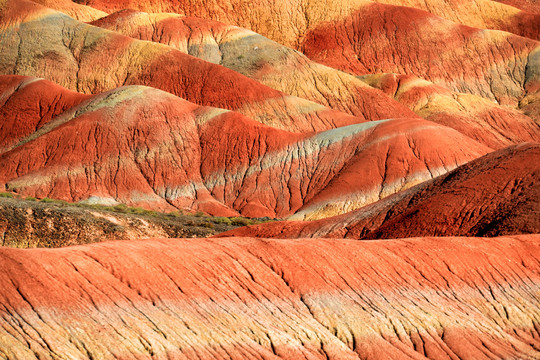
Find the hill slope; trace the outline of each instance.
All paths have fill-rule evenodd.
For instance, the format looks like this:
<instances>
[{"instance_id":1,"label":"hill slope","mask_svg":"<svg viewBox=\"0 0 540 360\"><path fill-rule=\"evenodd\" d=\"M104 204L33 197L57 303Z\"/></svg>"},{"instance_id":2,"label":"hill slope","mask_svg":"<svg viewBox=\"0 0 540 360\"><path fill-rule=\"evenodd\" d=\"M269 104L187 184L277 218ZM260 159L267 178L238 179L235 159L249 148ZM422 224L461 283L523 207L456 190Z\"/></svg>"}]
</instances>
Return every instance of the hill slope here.
<instances>
[{"instance_id":1,"label":"hill slope","mask_svg":"<svg viewBox=\"0 0 540 360\"><path fill-rule=\"evenodd\" d=\"M300 0L287 0L277 3L267 0L250 1L246 0L211 1L189 0L158 0L141 2L134 0L77 0L77 2L86 4L110 13L127 8L150 12L170 12L211 19L247 28L288 46L300 48L305 34L325 22L338 21L361 9L366 5L374 4L375 2L362 0L314 0L310 1ZM522 36L539 39L538 16L535 12L520 11L515 7L488 0L382 0L378 2L401 6L408 6L429 12L451 21L474 27L507 31ZM531 1L521 1L526 3Z\"/></svg>"},{"instance_id":2,"label":"hill slope","mask_svg":"<svg viewBox=\"0 0 540 360\"><path fill-rule=\"evenodd\" d=\"M416 9L380 4L370 4L343 20L325 23L307 34L303 52L313 60L335 68L359 75L375 73L394 73L417 76L448 88L453 91L478 95L491 100L496 100L499 104L517 107L525 96L535 96L539 89L540 73L540 42L503 32L473 28L457 24Z\"/></svg>"},{"instance_id":3,"label":"hill slope","mask_svg":"<svg viewBox=\"0 0 540 360\"><path fill-rule=\"evenodd\" d=\"M540 232L540 144L533 143L515 146L492 153L464 165L442 176L352 212L331 218L308 222L281 222L238 229L218 236L249 236L285 238L306 237L341 237L362 239L393 238L423 236L494 236ZM293 217L312 216L317 212L312 211L300 211Z\"/></svg>"},{"instance_id":4,"label":"hill slope","mask_svg":"<svg viewBox=\"0 0 540 360\"><path fill-rule=\"evenodd\" d=\"M361 194L353 206L358 207L442 173L486 153L489 149L449 128L419 119L402 119L363 123L316 133L298 134L277 129L256 122L238 113L193 104L163 91L141 86L128 86L90 97L78 96L47 81L7 76L3 82L20 84L6 86L5 94L9 99L0 109L4 115L6 124L24 124L16 134L6 126L6 146L0 156L0 184L25 196L46 197L75 201L90 199L107 203L112 201L163 211L177 208L203 211L214 215L233 216L240 214L253 217L282 217L292 214L323 190L341 198ZM344 186L332 186L332 180L355 177L362 173L363 180ZM35 96L34 87L45 89L49 86L48 96ZM41 109L55 109L55 118ZM23 106L31 110L21 114L18 110ZM66 109L70 101L76 105ZM454 147L457 142L464 148Z\"/></svg>"},{"instance_id":5,"label":"hill slope","mask_svg":"<svg viewBox=\"0 0 540 360\"><path fill-rule=\"evenodd\" d=\"M412 110L417 114L428 120L451 127L468 136L494 149L505 147L525 142L540 142L540 122L532 119L538 116L528 116L520 111L496 104L488 100L476 95L453 92L448 89L411 75L383 74L361 76L360 78L371 86L378 88Z\"/></svg>"},{"instance_id":6,"label":"hill slope","mask_svg":"<svg viewBox=\"0 0 540 360\"><path fill-rule=\"evenodd\" d=\"M299 52L281 45L258 34L248 30L209 20L172 14L151 14L127 10L116 13L92 23L97 26L115 31L134 38L162 43L206 61L222 65L272 88L290 95L300 97L343 112L348 113L366 120L377 120L389 118L416 117L413 112L353 76L313 62Z\"/></svg>"},{"instance_id":7,"label":"hill slope","mask_svg":"<svg viewBox=\"0 0 540 360\"><path fill-rule=\"evenodd\" d=\"M368 242L344 240L304 240L206 239L115 242L48 250L0 249L0 335L3 358L50 359L58 356L95 359L132 358L223 359L401 359L535 359L540 356L539 309L540 237L532 235L512 238L432 238Z\"/></svg>"},{"instance_id":8,"label":"hill slope","mask_svg":"<svg viewBox=\"0 0 540 360\"><path fill-rule=\"evenodd\" d=\"M0 73L45 78L68 89L88 94L94 94L110 90L125 85L143 85L157 88L169 92L198 104L234 110L263 123L291 131L306 132L329 129L361 122L366 120L315 103L274 90L227 68L192 57L173 48L160 44L137 40L109 31L79 22L63 14L37 5L28 1L7 0L3 5L0 20L0 45L3 50L0 54Z\"/></svg>"}]
</instances>

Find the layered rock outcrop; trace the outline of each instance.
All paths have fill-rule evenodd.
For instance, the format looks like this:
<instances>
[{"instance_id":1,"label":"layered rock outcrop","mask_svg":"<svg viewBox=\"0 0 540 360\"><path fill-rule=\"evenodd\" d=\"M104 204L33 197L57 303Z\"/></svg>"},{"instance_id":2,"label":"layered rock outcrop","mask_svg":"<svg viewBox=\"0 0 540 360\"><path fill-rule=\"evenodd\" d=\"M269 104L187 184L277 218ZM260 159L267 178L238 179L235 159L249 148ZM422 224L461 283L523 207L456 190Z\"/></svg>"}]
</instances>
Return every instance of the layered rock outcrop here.
<instances>
[{"instance_id":1,"label":"layered rock outcrop","mask_svg":"<svg viewBox=\"0 0 540 360\"><path fill-rule=\"evenodd\" d=\"M361 239L392 238L423 236L497 236L540 232L540 144L530 143L511 147L492 153L464 165L446 174L368 206L349 213L331 218L307 222L298 221L280 222L258 226L242 228L226 233L220 236L250 236L286 238L305 237L341 237ZM325 207L333 207L335 203L328 201L323 207L316 203L308 204L292 218L317 218L317 212L326 212Z\"/></svg>"},{"instance_id":2,"label":"layered rock outcrop","mask_svg":"<svg viewBox=\"0 0 540 360\"><path fill-rule=\"evenodd\" d=\"M0 358L51 359L61 357L100 359L194 359L383 359L536 359L540 356L539 311L540 240L537 235L488 239L474 238L431 238L367 242L344 240L296 240L222 239L160 240L106 243L49 250L0 249Z\"/></svg>"},{"instance_id":3,"label":"layered rock outcrop","mask_svg":"<svg viewBox=\"0 0 540 360\"><path fill-rule=\"evenodd\" d=\"M19 77L12 79L5 79L7 100L1 108L7 124L30 124L13 135L12 127L6 126L6 144L0 156L0 182L6 189L28 196L56 198L71 201L95 198L165 211L178 208L204 211L213 215L233 216L239 214L255 217L284 217L292 214L321 192L357 198L348 205L353 209L446 172L461 164L484 154L491 150L451 129L425 120L405 119L368 122L311 134L297 134L266 126L235 112L195 105L168 93L148 87L136 86L123 87L93 97L79 96L48 82ZM33 91L32 84L51 87L51 97L24 97ZM60 113L54 117L48 115L36 109L54 109ZM16 110L24 105L33 110L24 113L26 118ZM67 109L62 104L79 103ZM456 143L461 144L462 148L452 147Z\"/></svg>"}]
</instances>

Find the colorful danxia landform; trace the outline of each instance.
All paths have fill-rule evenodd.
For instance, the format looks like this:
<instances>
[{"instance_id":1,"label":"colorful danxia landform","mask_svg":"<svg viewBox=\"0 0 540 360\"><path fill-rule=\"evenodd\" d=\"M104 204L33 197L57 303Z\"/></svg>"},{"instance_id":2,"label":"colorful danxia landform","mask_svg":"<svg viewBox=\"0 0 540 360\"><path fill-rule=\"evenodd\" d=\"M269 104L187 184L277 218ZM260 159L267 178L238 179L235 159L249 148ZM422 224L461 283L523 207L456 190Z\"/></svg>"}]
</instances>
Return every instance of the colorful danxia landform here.
<instances>
[{"instance_id":1,"label":"colorful danxia landform","mask_svg":"<svg viewBox=\"0 0 540 360\"><path fill-rule=\"evenodd\" d=\"M531 0L0 0L0 360L86 359L371 360L540 360L540 3Z\"/></svg>"}]
</instances>

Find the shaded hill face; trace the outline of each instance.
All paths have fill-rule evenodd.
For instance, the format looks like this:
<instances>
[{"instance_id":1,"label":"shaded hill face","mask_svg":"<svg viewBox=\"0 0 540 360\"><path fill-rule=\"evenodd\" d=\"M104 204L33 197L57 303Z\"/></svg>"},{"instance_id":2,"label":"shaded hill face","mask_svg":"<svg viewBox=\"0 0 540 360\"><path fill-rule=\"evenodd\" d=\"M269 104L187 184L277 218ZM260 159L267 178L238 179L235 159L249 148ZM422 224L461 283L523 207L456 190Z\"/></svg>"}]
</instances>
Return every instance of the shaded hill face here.
<instances>
[{"instance_id":1,"label":"shaded hill face","mask_svg":"<svg viewBox=\"0 0 540 360\"><path fill-rule=\"evenodd\" d=\"M297 134L265 126L240 114L220 109L198 106L156 89L138 86L124 87L82 100L75 95L46 81L20 77L5 77L8 100L2 108L6 123L32 124L23 132L6 136L10 145L0 155L0 182L5 188L26 196L47 197L76 201L94 198L102 202L116 201L130 205L166 211L178 208L204 211L214 215L231 216L241 214L252 217L281 217L291 215L310 201L339 204L345 198L349 208L356 208L443 173L486 153L489 149L451 129L424 120L406 119L372 122L311 134ZM44 119L40 111L24 112L29 119L18 120L22 115L16 110L21 104L34 109L57 109L58 115ZM50 86L49 97L24 97L33 90L31 84L41 87ZM80 104L64 110L65 99L75 97ZM324 216L333 215L333 211L327 211ZM463 147L453 147L457 142Z\"/></svg>"},{"instance_id":2,"label":"shaded hill face","mask_svg":"<svg viewBox=\"0 0 540 360\"><path fill-rule=\"evenodd\" d=\"M75 204L49 199L44 199L40 201L31 198L23 199L4 197L7 193L0 193L0 246L20 248L53 248L115 240L136 240L154 238L204 238L245 225L259 222L239 217L227 218L206 216L200 213L196 214L175 212L166 214L137 208L131 208L121 204L106 206L94 205L90 203L82 204Z\"/></svg>"},{"instance_id":3,"label":"shaded hill face","mask_svg":"<svg viewBox=\"0 0 540 360\"><path fill-rule=\"evenodd\" d=\"M151 14L125 10L91 23L97 26L115 31L134 38L162 43L206 61L222 65L281 92L306 99L337 110L354 115L366 120L376 120L392 118L415 117L414 113L353 76L313 62L300 53L248 30L209 20L172 14Z\"/></svg>"},{"instance_id":4,"label":"shaded hill face","mask_svg":"<svg viewBox=\"0 0 540 360\"><path fill-rule=\"evenodd\" d=\"M453 92L448 89L411 75L383 74L361 76L360 78L371 86L376 87L406 106L425 119L450 127L494 149L505 147L524 142L540 142L540 123L518 111L505 106L498 105L486 99L475 95Z\"/></svg>"},{"instance_id":5,"label":"shaded hill face","mask_svg":"<svg viewBox=\"0 0 540 360\"><path fill-rule=\"evenodd\" d=\"M396 359L537 359L540 355L538 320L540 305L538 298L540 243L538 235L508 238L434 238L365 242L342 240L304 240L206 239L115 242L50 250L0 249L0 329L3 357L46 360L59 354L74 358L111 359L115 358L242 359L379 359L389 357Z\"/></svg>"},{"instance_id":6,"label":"shaded hill face","mask_svg":"<svg viewBox=\"0 0 540 360\"><path fill-rule=\"evenodd\" d=\"M540 232L540 144L534 143L520 145L497 151L471 162L435 179L350 213L331 218L309 222L280 222L267 225L248 227L235 230L220 236L250 236L286 238L307 237L351 238L362 239L393 238L423 236L427 234L441 236L494 236ZM301 210L295 217L303 216Z\"/></svg>"},{"instance_id":7,"label":"shaded hill face","mask_svg":"<svg viewBox=\"0 0 540 360\"><path fill-rule=\"evenodd\" d=\"M275 132L252 134L242 124L213 122L201 139L205 144L209 139L220 140L205 146L205 152L212 154L215 160L204 162L201 171L207 185L217 199L237 209L247 216L261 216L280 217L287 216L313 202L328 205L324 212L313 209L321 217L330 216L346 207L351 210L372 202L454 168L458 159L475 158L487 149L448 128L434 126L430 122L412 120L393 120L363 124L328 131L294 142L287 141L291 138ZM463 144L463 148L451 148L457 142ZM432 147L440 149L453 149L446 154ZM228 151L216 151L225 147ZM432 141L434 136L441 140ZM264 209L274 209L271 213ZM238 136L242 128L243 134Z\"/></svg>"}]
</instances>

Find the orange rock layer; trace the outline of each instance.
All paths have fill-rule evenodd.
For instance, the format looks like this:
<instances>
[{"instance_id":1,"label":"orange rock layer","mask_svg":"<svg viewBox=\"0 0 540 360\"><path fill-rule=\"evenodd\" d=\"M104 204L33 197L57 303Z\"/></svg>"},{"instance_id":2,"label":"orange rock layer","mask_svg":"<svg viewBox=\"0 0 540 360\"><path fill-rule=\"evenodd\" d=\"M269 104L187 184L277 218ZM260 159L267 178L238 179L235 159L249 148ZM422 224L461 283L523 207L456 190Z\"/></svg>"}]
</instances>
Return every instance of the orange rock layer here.
<instances>
[{"instance_id":1,"label":"orange rock layer","mask_svg":"<svg viewBox=\"0 0 540 360\"><path fill-rule=\"evenodd\" d=\"M232 216L239 213L253 217L284 217L294 213L312 199L334 202L336 197L355 197L351 210L444 173L491 150L451 129L428 121L416 119L402 119L362 123L316 133L298 134L266 126L235 112L199 106L162 91L142 86L128 86L90 97L70 92L47 81L21 77L3 76L0 80L5 86L5 103L0 108L5 120L3 149L0 153L0 184L25 196L48 197L73 201L120 202L131 205L167 211L177 208L204 211L214 215Z\"/></svg>"},{"instance_id":2,"label":"orange rock layer","mask_svg":"<svg viewBox=\"0 0 540 360\"><path fill-rule=\"evenodd\" d=\"M536 235L509 238L434 238L365 242L346 240L290 240L222 239L160 240L104 243L51 250L0 249L0 357L20 359L86 358L93 359L340 359L448 359L485 360L517 358L533 360L540 356L539 300L540 296L540 238Z\"/></svg>"},{"instance_id":3,"label":"orange rock layer","mask_svg":"<svg viewBox=\"0 0 540 360\"><path fill-rule=\"evenodd\" d=\"M540 143L530 143L511 147L492 153L464 165L442 176L355 211L331 218L307 222L297 221L279 222L237 229L219 236L249 236L285 238L319 237L369 239L413 237L420 236L494 236L540 232ZM317 210L312 209L319 204L308 205L292 217L316 218ZM324 207L331 207L334 203L328 202L317 211L325 211Z\"/></svg>"}]
</instances>

